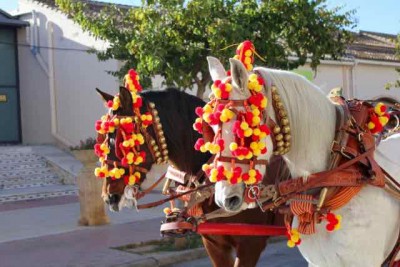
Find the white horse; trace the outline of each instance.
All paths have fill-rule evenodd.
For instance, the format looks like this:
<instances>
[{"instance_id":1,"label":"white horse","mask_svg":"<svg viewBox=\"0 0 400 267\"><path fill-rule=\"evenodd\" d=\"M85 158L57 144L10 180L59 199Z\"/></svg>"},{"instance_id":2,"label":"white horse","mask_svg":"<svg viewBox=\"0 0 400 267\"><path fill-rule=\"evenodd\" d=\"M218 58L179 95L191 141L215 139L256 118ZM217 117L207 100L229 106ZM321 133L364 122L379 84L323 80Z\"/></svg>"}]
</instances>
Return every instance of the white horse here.
<instances>
[{"instance_id":1,"label":"white horse","mask_svg":"<svg viewBox=\"0 0 400 267\"><path fill-rule=\"evenodd\" d=\"M316 233L312 235L302 235L302 242L299 246L299 250L311 266L345 267L356 266L370 267L380 266L392 250L399 234L400 222L400 202L380 188L366 185L348 204L334 212L343 218L340 231L326 232L324 223L316 224ZM335 107L317 86L311 83L301 76L290 72L256 67L253 71L262 76L266 84L266 95L271 103L271 93L269 89L272 83L275 85L288 115L292 138L290 151L284 157L290 170L292 177L299 177L326 170L329 162L331 144L334 138L336 117ZM216 183L215 192L215 200L218 205L232 211L236 211L254 207L243 202L244 185L240 184L231 185L225 181ZM400 136L396 135L381 144L375 152L375 159L394 177L399 181L400 173ZM249 97L247 87L248 73L240 61L230 59L233 89L230 95L230 99L243 100ZM227 80L224 69L217 59L208 57L210 72L213 79ZM277 120L270 102L267 108L268 114L273 120ZM266 144L269 151L273 150L271 138L266 138ZM224 138L228 138L232 133L226 130L222 133ZM265 169L260 166L256 166L264 175ZM271 152L264 156L268 160L271 156ZM224 154L229 155L229 149L225 149ZM293 227L297 226L298 221L294 220Z\"/></svg>"}]
</instances>

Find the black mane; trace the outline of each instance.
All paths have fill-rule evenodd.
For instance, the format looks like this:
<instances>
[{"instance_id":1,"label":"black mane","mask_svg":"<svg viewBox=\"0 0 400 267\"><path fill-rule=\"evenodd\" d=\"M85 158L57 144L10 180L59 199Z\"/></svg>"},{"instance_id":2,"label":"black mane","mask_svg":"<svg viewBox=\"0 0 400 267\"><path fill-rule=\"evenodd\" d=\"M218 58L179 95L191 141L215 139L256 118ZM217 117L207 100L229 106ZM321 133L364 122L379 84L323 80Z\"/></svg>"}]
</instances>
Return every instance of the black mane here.
<instances>
[{"instance_id":1,"label":"black mane","mask_svg":"<svg viewBox=\"0 0 400 267\"><path fill-rule=\"evenodd\" d=\"M194 144L201 135L194 130L192 125L197 117L195 113L195 107L204 106L205 102L199 98L193 96L174 88L169 88L162 91L147 91L140 94L145 102L153 102L158 113L162 124L169 152L170 161L180 170L192 174L196 174L204 163L210 158L210 154L206 153L202 153L194 149Z\"/></svg>"}]
</instances>

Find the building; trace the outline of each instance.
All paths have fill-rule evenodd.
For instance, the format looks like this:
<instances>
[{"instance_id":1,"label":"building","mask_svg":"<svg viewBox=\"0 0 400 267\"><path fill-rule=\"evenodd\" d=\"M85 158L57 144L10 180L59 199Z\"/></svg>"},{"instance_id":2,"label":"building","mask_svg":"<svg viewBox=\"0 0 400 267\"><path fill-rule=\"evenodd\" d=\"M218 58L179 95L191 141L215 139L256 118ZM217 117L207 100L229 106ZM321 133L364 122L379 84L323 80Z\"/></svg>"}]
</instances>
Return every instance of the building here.
<instances>
[{"instance_id":1,"label":"building","mask_svg":"<svg viewBox=\"0 0 400 267\"><path fill-rule=\"evenodd\" d=\"M17 35L17 29L28 26L30 24L28 23L17 19L7 13L0 10L0 130L0 141L12 143L16 143L21 141L21 128L19 98L18 58Z\"/></svg>"},{"instance_id":2,"label":"building","mask_svg":"<svg viewBox=\"0 0 400 267\"><path fill-rule=\"evenodd\" d=\"M4 115L0 120L0 127L6 130L8 138L0 133L0 142L20 142L27 144L59 143L67 147L77 145L80 140L95 136L94 123L105 111L101 100L94 90L96 87L115 94L119 84L118 80L106 72L118 70L120 62L112 60L100 62L94 54L87 53L88 49L104 50L108 42L96 39L82 29L58 9L54 0L19 0L19 8L14 17L2 12L0 16L0 26L3 20L14 20L12 28L17 34L17 48L5 56L18 58L14 68L18 82L11 84L16 91L13 103L8 102L8 111L11 115L12 121L2 122ZM394 40L396 36L385 34L362 31L354 36L356 41L348 47L346 56L340 60L323 60L315 72L312 80L326 92L335 87L342 87L346 97L356 97L362 99L391 96L400 101L400 90L394 89L388 91L384 89L385 83L394 81L399 77L394 68L400 67L400 62L395 56ZM108 4L90 0L89 5L94 14ZM0 70L0 112L3 113L1 101L2 83ZM309 65L305 65L300 71L311 71ZM118 5L119 8L127 9L132 6ZM0 42L7 42L1 34ZM0 59L3 60L1 53L7 53L0 49ZM158 78L156 88L161 86ZM4 58L5 63L12 60Z\"/></svg>"}]
</instances>

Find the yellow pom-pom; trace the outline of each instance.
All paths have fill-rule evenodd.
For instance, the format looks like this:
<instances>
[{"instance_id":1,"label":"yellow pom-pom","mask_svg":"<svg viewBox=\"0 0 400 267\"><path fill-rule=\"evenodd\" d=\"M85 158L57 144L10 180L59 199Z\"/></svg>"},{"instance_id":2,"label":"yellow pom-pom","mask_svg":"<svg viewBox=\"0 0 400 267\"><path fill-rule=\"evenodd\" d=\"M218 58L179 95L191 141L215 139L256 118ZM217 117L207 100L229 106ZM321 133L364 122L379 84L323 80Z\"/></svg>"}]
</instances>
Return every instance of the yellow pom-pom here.
<instances>
[{"instance_id":1,"label":"yellow pom-pom","mask_svg":"<svg viewBox=\"0 0 400 267\"><path fill-rule=\"evenodd\" d=\"M254 74L250 74L248 78L250 81L258 80L256 79L258 78L256 74L252 73Z\"/></svg>"},{"instance_id":2,"label":"yellow pom-pom","mask_svg":"<svg viewBox=\"0 0 400 267\"><path fill-rule=\"evenodd\" d=\"M251 159L253 156L252 152L250 152L244 157L247 159Z\"/></svg>"},{"instance_id":3,"label":"yellow pom-pom","mask_svg":"<svg viewBox=\"0 0 400 267\"><path fill-rule=\"evenodd\" d=\"M227 114L222 113L220 117L221 122L227 122L228 120L227 116L225 115Z\"/></svg>"},{"instance_id":4,"label":"yellow pom-pom","mask_svg":"<svg viewBox=\"0 0 400 267\"><path fill-rule=\"evenodd\" d=\"M245 131L246 130L250 127L249 126L247 122L243 122L240 124L240 128Z\"/></svg>"},{"instance_id":5,"label":"yellow pom-pom","mask_svg":"<svg viewBox=\"0 0 400 267\"><path fill-rule=\"evenodd\" d=\"M388 122L389 121L388 117L384 116L380 116L382 117L379 117L379 122L383 125L381 126L385 126Z\"/></svg>"},{"instance_id":6,"label":"yellow pom-pom","mask_svg":"<svg viewBox=\"0 0 400 267\"><path fill-rule=\"evenodd\" d=\"M207 152L207 150L205 146L206 145L203 145L200 147L200 151L203 153Z\"/></svg>"},{"instance_id":7,"label":"yellow pom-pom","mask_svg":"<svg viewBox=\"0 0 400 267\"><path fill-rule=\"evenodd\" d=\"M256 171L253 169L249 170L249 174L248 172L249 176L254 177L256 176Z\"/></svg>"},{"instance_id":8,"label":"yellow pom-pom","mask_svg":"<svg viewBox=\"0 0 400 267\"><path fill-rule=\"evenodd\" d=\"M167 215L171 213L171 209L168 207L167 207L163 209L164 214L165 214Z\"/></svg>"},{"instance_id":9,"label":"yellow pom-pom","mask_svg":"<svg viewBox=\"0 0 400 267\"><path fill-rule=\"evenodd\" d=\"M228 179L226 180L230 180L232 178L233 174L231 171L225 169L224 172L224 176Z\"/></svg>"},{"instance_id":10,"label":"yellow pom-pom","mask_svg":"<svg viewBox=\"0 0 400 267\"><path fill-rule=\"evenodd\" d=\"M253 126L258 125L259 125L261 121L260 117L256 116L255 115L252 119L252 125L255 125Z\"/></svg>"},{"instance_id":11,"label":"yellow pom-pom","mask_svg":"<svg viewBox=\"0 0 400 267\"><path fill-rule=\"evenodd\" d=\"M235 151L238 147L237 143L233 142L229 145L229 147L231 151Z\"/></svg>"},{"instance_id":12,"label":"yellow pom-pom","mask_svg":"<svg viewBox=\"0 0 400 267\"><path fill-rule=\"evenodd\" d=\"M253 130L251 128L247 128L244 132L244 136L246 137L250 137L253 133Z\"/></svg>"},{"instance_id":13,"label":"yellow pom-pom","mask_svg":"<svg viewBox=\"0 0 400 267\"><path fill-rule=\"evenodd\" d=\"M257 142L251 142L250 147L253 151L254 150L258 148L258 146Z\"/></svg>"},{"instance_id":14,"label":"yellow pom-pom","mask_svg":"<svg viewBox=\"0 0 400 267\"><path fill-rule=\"evenodd\" d=\"M261 108L266 108L267 104L267 98L264 97L260 104Z\"/></svg>"},{"instance_id":15,"label":"yellow pom-pom","mask_svg":"<svg viewBox=\"0 0 400 267\"><path fill-rule=\"evenodd\" d=\"M252 64L248 64L247 66L246 64L246 68L249 72L250 71L253 69L253 65Z\"/></svg>"},{"instance_id":16,"label":"yellow pom-pom","mask_svg":"<svg viewBox=\"0 0 400 267\"><path fill-rule=\"evenodd\" d=\"M384 113L385 115L386 109L385 103L384 105L382 102L380 102L375 106L374 110L377 115L382 116Z\"/></svg>"},{"instance_id":17,"label":"yellow pom-pom","mask_svg":"<svg viewBox=\"0 0 400 267\"><path fill-rule=\"evenodd\" d=\"M250 57L245 57L244 62L246 64L251 64L251 60L252 61Z\"/></svg>"},{"instance_id":18,"label":"yellow pom-pom","mask_svg":"<svg viewBox=\"0 0 400 267\"><path fill-rule=\"evenodd\" d=\"M373 122L369 122L367 126L369 127L367 128L371 130L375 128L375 124Z\"/></svg>"},{"instance_id":19,"label":"yellow pom-pom","mask_svg":"<svg viewBox=\"0 0 400 267\"><path fill-rule=\"evenodd\" d=\"M225 85L225 89L227 92L231 92L232 88L232 85L230 83L226 83Z\"/></svg>"},{"instance_id":20,"label":"yellow pom-pom","mask_svg":"<svg viewBox=\"0 0 400 267\"><path fill-rule=\"evenodd\" d=\"M287 241L287 245L290 249L291 248L295 247L295 242L291 241L293 240L289 240Z\"/></svg>"},{"instance_id":21,"label":"yellow pom-pom","mask_svg":"<svg viewBox=\"0 0 400 267\"><path fill-rule=\"evenodd\" d=\"M245 54L246 57L251 57L253 53L252 52L250 49L246 51Z\"/></svg>"},{"instance_id":22,"label":"yellow pom-pom","mask_svg":"<svg viewBox=\"0 0 400 267\"><path fill-rule=\"evenodd\" d=\"M203 164L202 167L202 169L204 172L209 170L211 166L208 164Z\"/></svg>"},{"instance_id":23,"label":"yellow pom-pom","mask_svg":"<svg viewBox=\"0 0 400 267\"><path fill-rule=\"evenodd\" d=\"M257 128L253 130L253 134L257 136L259 136L261 132L262 131L258 128Z\"/></svg>"}]
</instances>

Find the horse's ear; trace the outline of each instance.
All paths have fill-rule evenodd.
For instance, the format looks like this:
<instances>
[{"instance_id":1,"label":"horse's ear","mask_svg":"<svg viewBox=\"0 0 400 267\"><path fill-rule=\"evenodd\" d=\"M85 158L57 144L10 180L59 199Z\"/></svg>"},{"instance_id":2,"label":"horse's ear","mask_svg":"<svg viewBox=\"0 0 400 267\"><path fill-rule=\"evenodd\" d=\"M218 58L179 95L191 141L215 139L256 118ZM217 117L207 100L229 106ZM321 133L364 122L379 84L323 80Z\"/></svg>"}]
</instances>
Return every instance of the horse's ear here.
<instances>
[{"instance_id":1,"label":"horse's ear","mask_svg":"<svg viewBox=\"0 0 400 267\"><path fill-rule=\"evenodd\" d=\"M97 93L98 92L105 102L108 102L109 100L113 100L114 96L111 95L100 90L101 89L96 88Z\"/></svg>"},{"instance_id":2,"label":"horse's ear","mask_svg":"<svg viewBox=\"0 0 400 267\"><path fill-rule=\"evenodd\" d=\"M129 90L122 86L120 86L119 91L119 97L122 108L124 110L128 112L131 111L132 107L132 98L131 94Z\"/></svg>"},{"instance_id":3,"label":"horse's ear","mask_svg":"<svg viewBox=\"0 0 400 267\"><path fill-rule=\"evenodd\" d=\"M243 92L248 89L248 72L242 62L238 60L231 58L228 60L230 61L231 69L231 73L233 84Z\"/></svg>"},{"instance_id":4,"label":"horse's ear","mask_svg":"<svg viewBox=\"0 0 400 267\"><path fill-rule=\"evenodd\" d=\"M209 67L209 71L212 79L214 81L219 80L223 80L227 76L224 68L220 61L217 58L209 56L208 55L207 59Z\"/></svg>"}]
</instances>

